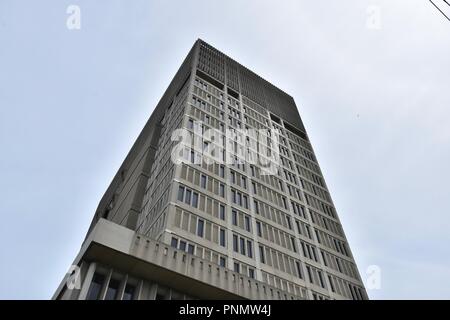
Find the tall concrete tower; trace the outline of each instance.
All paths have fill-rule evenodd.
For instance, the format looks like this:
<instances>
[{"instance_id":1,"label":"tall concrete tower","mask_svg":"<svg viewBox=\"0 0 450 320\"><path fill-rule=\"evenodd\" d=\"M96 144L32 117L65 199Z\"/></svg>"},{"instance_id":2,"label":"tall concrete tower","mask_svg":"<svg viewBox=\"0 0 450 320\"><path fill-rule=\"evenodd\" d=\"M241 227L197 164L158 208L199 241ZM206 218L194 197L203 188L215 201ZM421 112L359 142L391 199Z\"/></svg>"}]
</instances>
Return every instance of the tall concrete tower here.
<instances>
[{"instance_id":1,"label":"tall concrete tower","mask_svg":"<svg viewBox=\"0 0 450 320\"><path fill-rule=\"evenodd\" d=\"M82 247L71 268L54 294L54 299L306 299L367 299L367 295L304 126L292 97L203 41L198 39L182 64L100 202Z\"/></svg>"}]
</instances>

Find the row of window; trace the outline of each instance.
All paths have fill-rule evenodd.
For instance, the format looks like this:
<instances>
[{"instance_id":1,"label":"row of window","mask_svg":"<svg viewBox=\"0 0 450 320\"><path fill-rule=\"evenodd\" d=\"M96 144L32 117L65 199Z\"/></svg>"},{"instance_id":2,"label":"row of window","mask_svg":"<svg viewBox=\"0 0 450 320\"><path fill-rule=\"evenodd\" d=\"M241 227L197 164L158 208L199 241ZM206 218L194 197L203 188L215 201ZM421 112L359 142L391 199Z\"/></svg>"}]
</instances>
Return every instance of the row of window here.
<instances>
[{"instance_id":1,"label":"row of window","mask_svg":"<svg viewBox=\"0 0 450 320\"><path fill-rule=\"evenodd\" d=\"M285 248L294 252L297 252L297 250L295 242L295 238L291 235L281 230L270 225L260 221L256 221L257 235L262 238Z\"/></svg>"},{"instance_id":2,"label":"row of window","mask_svg":"<svg viewBox=\"0 0 450 320\"><path fill-rule=\"evenodd\" d=\"M223 247L226 247L226 230L222 227L205 219L201 218L196 215L184 210L178 208L176 209L174 225L179 228L197 236L213 242Z\"/></svg>"},{"instance_id":3,"label":"row of window","mask_svg":"<svg viewBox=\"0 0 450 320\"><path fill-rule=\"evenodd\" d=\"M232 237L233 241L233 251L237 253L239 253L250 258L253 258L253 241L249 240L249 239L239 235L235 234L234 233Z\"/></svg>"},{"instance_id":4,"label":"row of window","mask_svg":"<svg viewBox=\"0 0 450 320\"><path fill-rule=\"evenodd\" d=\"M126 280L116 277L112 277L107 283L107 279L106 275L95 271L87 295L86 300L97 300L101 299L108 300L131 300L135 299L136 285L129 282L123 283ZM101 296L104 286L106 286L106 292L104 293L104 297ZM122 293L120 290L121 286L124 286Z\"/></svg>"},{"instance_id":5,"label":"row of window","mask_svg":"<svg viewBox=\"0 0 450 320\"><path fill-rule=\"evenodd\" d=\"M219 196L224 198L226 197L225 188L225 184L219 180L205 174L185 164L182 164L181 173L179 177L199 187L215 194Z\"/></svg>"},{"instance_id":6,"label":"row of window","mask_svg":"<svg viewBox=\"0 0 450 320\"><path fill-rule=\"evenodd\" d=\"M226 261L227 261L225 256L213 251L207 250L198 245L182 239L178 239L177 237L172 237L171 242L171 246L180 250L207 260L219 265L222 267L226 267Z\"/></svg>"},{"instance_id":7,"label":"row of window","mask_svg":"<svg viewBox=\"0 0 450 320\"><path fill-rule=\"evenodd\" d=\"M222 220L226 220L225 206L223 203L205 195L194 191L184 186L180 185L178 189L177 200L180 202L186 203L192 207L199 209L199 210Z\"/></svg>"}]
</instances>

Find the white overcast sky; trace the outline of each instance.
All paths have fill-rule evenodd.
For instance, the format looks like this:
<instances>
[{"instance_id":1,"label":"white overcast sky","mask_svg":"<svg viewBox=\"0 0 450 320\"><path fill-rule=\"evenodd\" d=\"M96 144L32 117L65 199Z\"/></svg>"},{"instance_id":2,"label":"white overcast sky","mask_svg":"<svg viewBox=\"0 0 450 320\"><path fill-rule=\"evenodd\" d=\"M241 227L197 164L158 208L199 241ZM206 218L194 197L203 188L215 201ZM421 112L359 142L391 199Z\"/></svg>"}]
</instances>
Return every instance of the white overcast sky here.
<instances>
[{"instance_id":1,"label":"white overcast sky","mask_svg":"<svg viewBox=\"0 0 450 320\"><path fill-rule=\"evenodd\" d=\"M195 40L200 37L292 95L296 101L338 211L363 279L369 265L381 267L381 290L367 290L372 299L450 298L450 205L449 192L450 170L450 23L426 0L261 1L150 1L74 0L46 1L0 0L0 294L0 298L49 299L78 251L100 198ZM66 27L68 5L78 5L81 10L81 29L69 31ZM380 29L370 28L370 5L380 12Z\"/></svg>"}]
</instances>

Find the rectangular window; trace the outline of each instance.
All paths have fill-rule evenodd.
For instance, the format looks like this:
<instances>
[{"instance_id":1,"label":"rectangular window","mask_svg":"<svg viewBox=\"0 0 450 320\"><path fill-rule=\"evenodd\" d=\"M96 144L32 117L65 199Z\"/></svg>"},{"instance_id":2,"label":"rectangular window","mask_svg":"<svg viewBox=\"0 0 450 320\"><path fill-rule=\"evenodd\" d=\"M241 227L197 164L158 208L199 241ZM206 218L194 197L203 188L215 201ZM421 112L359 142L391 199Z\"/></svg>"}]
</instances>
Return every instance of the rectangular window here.
<instances>
[{"instance_id":1,"label":"rectangular window","mask_svg":"<svg viewBox=\"0 0 450 320\"><path fill-rule=\"evenodd\" d=\"M292 236L291 238L291 242L293 247L293 251L296 252L297 252L296 245L295 244L295 240Z\"/></svg>"},{"instance_id":2,"label":"rectangular window","mask_svg":"<svg viewBox=\"0 0 450 320\"><path fill-rule=\"evenodd\" d=\"M194 121L191 119L189 119L188 122L188 127L189 129L193 129L194 125Z\"/></svg>"},{"instance_id":3,"label":"rectangular window","mask_svg":"<svg viewBox=\"0 0 450 320\"><path fill-rule=\"evenodd\" d=\"M236 192L233 190L231 191L232 195L232 202L235 203L236 203Z\"/></svg>"},{"instance_id":4,"label":"rectangular window","mask_svg":"<svg viewBox=\"0 0 450 320\"><path fill-rule=\"evenodd\" d=\"M178 246L178 239L173 237L172 236L171 242L171 246L175 248L179 247Z\"/></svg>"},{"instance_id":5,"label":"rectangular window","mask_svg":"<svg viewBox=\"0 0 450 320\"><path fill-rule=\"evenodd\" d=\"M190 254L194 254L194 245L190 244L188 244L188 248L187 252Z\"/></svg>"},{"instance_id":6,"label":"rectangular window","mask_svg":"<svg viewBox=\"0 0 450 320\"><path fill-rule=\"evenodd\" d=\"M197 234L199 237L203 237L204 231L204 220L198 219L197 230Z\"/></svg>"},{"instance_id":7,"label":"rectangular window","mask_svg":"<svg viewBox=\"0 0 450 320\"><path fill-rule=\"evenodd\" d=\"M220 245L224 247L226 246L225 240L226 236L225 235L225 231L224 229L220 229Z\"/></svg>"},{"instance_id":8,"label":"rectangular window","mask_svg":"<svg viewBox=\"0 0 450 320\"><path fill-rule=\"evenodd\" d=\"M95 273L91 282L87 296L86 300L98 300L100 295L101 289L102 289L105 278L105 276L98 273Z\"/></svg>"},{"instance_id":9,"label":"rectangular window","mask_svg":"<svg viewBox=\"0 0 450 320\"><path fill-rule=\"evenodd\" d=\"M240 238L240 253L243 255L247 254L246 253L245 243L245 239L244 238Z\"/></svg>"},{"instance_id":10,"label":"rectangular window","mask_svg":"<svg viewBox=\"0 0 450 320\"><path fill-rule=\"evenodd\" d=\"M255 273L254 269L249 268L248 272L249 270L249 277L253 279L255 278Z\"/></svg>"},{"instance_id":11,"label":"rectangular window","mask_svg":"<svg viewBox=\"0 0 450 320\"><path fill-rule=\"evenodd\" d=\"M249 240L247 240L247 253L248 257L253 258L252 242Z\"/></svg>"},{"instance_id":12,"label":"rectangular window","mask_svg":"<svg viewBox=\"0 0 450 320\"><path fill-rule=\"evenodd\" d=\"M232 224L236 226L237 226L237 212L234 210L232 210Z\"/></svg>"},{"instance_id":13,"label":"rectangular window","mask_svg":"<svg viewBox=\"0 0 450 320\"><path fill-rule=\"evenodd\" d=\"M245 216L244 221L245 219L245 230L249 232L251 231L250 226L250 218L249 216Z\"/></svg>"},{"instance_id":14,"label":"rectangular window","mask_svg":"<svg viewBox=\"0 0 450 320\"><path fill-rule=\"evenodd\" d=\"M109 282L108 288L106 292L105 299L106 300L115 300L116 298L120 283L121 282L115 279L111 279Z\"/></svg>"},{"instance_id":15,"label":"rectangular window","mask_svg":"<svg viewBox=\"0 0 450 320\"><path fill-rule=\"evenodd\" d=\"M286 215L285 218L286 216L286 221L289 229L292 230L291 222L290 217Z\"/></svg>"},{"instance_id":16,"label":"rectangular window","mask_svg":"<svg viewBox=\"0 0 450 320\"><path fill-rule=\"evenodd\" d=\"M255 199L254 204L256 214L259 214L259 205L257 201Z\"/></svg>"},{"instance_id":17,"label":"rectangular window","mask_svg":"<svg viewBox=\"0 0 450 320\"><path fill-rule=\"evenodd\" d=\"M191 203L191 190L187 189L186 190L185 203L190 205Z\"/></svg>"},{"instance_id":18,"label":"rectangular window","mask_svg":"<svg viewBox=\"0 0 450 320\"><path fill-rule=\"evenodd\" d=\"M259 246L260 255L260 259L261 263L265 263L265 259L264 248L261 246Z\"/></svg>"},{"instance_id":19,"label":"rectangular window","mask_svg":"<svg viewBox=\"0 0 450 320\"><path fill-rule=\"evenodd\" d=\"M239 263L234 263L234 271L238 273L240 272L240 267Z\"/></svg>"},{"instance_id":20,"label":"rectangular window","mask_svg":"<svg viewBox=\"0 0 450 320\"><path fill-rule=\"evenodd\" d=\"M248 209L248 200L247 196L243 195L243 207L247 209Z\"/></svg>"},{"instance_id":21,"label":"rectangular window","mask_svg":"<svg viewBox=\"0 0 450 320\"><path fill-rule=\"evenodd\" d=\"M226 259L224 257L220 257L219 260L219 264L221 267L225 267L226 265Z\"/></svg>"},{"instance_id":22,"label":"rectangular window","mask_svg":"<svg viewBox=\"0 0 450 320\"><path fill-rule=\"evenodd\" d=\"M127 284L125 288L122 300L132 300L134 299L135 287L133 285L129 284Z\"/></svg>"},{"instance_id":23,"label":"rectangular window","mask_svg":"<svg viewBox=\"0 0 450 320\"><path fill-rule=\"evenodd\" d=\"M220 165L219 170L219 176L223 178L224 176L224 166L222 165Z\"/></svg>"},{"instance_id":24,"label":"rectangular window","mask_svg":"<svg viewBox=\"0 0 450 320\"><path fill-rule=\"evenodd\" d=\"M238 237L237 235L233 235L233 249L235 252L239 252L238 245Z\"/></svg>"},{"instance_id":25,"label":"rectangular window","mask_svg":"<svg viewBox=\"0 0 450 320\"><path fill-rule=\"evenodd\" d=\"M258 220L256 223L257 230L257 234L260 238L262 236L261 225L261 224Z\"/></svg>"},{"instance_id":26,"label":"rectangular window","mask_svg":"<svg viewBox=\"0 0 450 320\"><path fill-rule=\"evenodd\" d=\"M198 193L194 192L192 198L192 206L196 208L197 208L198 202Z\"/></svg>"},{"instance_id":27,"label":"rectangular window","mask_svg":"<svg viewBox=\"0 0 450 320\"><path fill-rule=\"evenodd\" d=\"M178 201L183 201L185 188L181 186L179 186L178 195Z\"/></svg>"},{"instance_id":28,"label":"rectangular window","mask_svg":"<svg viewBox=\"0 0 450 320\"><path fill-rule=\"evenodd\" d=\"M219 193L221 197L225 197L225 188L224 184L220 184L219 189Z\"/></svg>"},{"instance_id":29,"label":"rectangular window","mask_svg":"<svg viewBox=\"0 0 450 320\"><path fill-rule=\"evenodd\" d=\"M302 278L302 274L300 262L298 261L294 262L296 263L296 266L299 279L300 278Z\"/></svg>"},{"instance_id":30,"label":"rectangular window","mask_svg":"<svg viewBox=\"0 0 450 320\"><path fill-rule=\"evenodd\" d=\"M206 188L206 184L207 178L205 175L201 175L201 186L202 188Z\"/></svg>"},{"instance_id":31,"label":"rectangular window","mask_svg":"<svg viewBox=\"0 0 450 320\"><path fill-rule=\"evenodd\" d=\"M225 207L222 205L220 205L219 210L219 216L221 220L225 220Z\"/></svg>"},{"instance_id":32,"label":"rectangular window","mask_svg":"<svg viewBox=\"0 0 450 320\"><path fill-rule=\"evenodd\" d=\"M184 241L180 241L179 245L179 249L183 251L187 250L186 249L186 245L188 244Z\"/></svg>"}]
</instances>

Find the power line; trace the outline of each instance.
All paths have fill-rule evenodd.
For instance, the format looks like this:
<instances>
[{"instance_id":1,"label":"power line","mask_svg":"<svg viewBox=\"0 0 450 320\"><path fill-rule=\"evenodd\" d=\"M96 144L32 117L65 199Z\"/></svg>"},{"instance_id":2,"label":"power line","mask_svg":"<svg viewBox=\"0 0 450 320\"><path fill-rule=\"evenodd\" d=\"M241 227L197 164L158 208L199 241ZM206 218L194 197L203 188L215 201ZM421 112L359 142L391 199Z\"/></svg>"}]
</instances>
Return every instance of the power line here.
<instances>
[{"instance_id":1,"label":"power line","mask_svg":"<svg viewBox=\"0 0 450 320\"><path fill-rule=\"evenodd\" d=\"M450 21L450 18L435 4L432 0L428 0L433 4L433 6L437 8L437 10L439 10L444 17L449 21ZM443 0L446 4L450 6L450 3L448 2L446 1L448 0Z\"/></svg>"}]
</instances>

